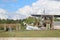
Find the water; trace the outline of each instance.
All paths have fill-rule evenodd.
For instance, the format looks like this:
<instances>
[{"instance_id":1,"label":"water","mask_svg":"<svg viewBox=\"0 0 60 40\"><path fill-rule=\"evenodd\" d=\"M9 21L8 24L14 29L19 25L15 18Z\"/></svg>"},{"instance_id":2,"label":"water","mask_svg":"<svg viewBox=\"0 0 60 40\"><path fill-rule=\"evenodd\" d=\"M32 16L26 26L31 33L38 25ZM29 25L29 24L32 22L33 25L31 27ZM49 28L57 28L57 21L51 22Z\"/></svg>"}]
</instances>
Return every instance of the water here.
<instances>
[{"instance_id":1,"label":"water","mask_svg":"<svg viewBox=\"0 0 60 40\"><path fill-rule=\"evenodd\" d=\"M60 22L54 22L54 25L59 26L60 26Z\"/></svg>"}]
</instances>

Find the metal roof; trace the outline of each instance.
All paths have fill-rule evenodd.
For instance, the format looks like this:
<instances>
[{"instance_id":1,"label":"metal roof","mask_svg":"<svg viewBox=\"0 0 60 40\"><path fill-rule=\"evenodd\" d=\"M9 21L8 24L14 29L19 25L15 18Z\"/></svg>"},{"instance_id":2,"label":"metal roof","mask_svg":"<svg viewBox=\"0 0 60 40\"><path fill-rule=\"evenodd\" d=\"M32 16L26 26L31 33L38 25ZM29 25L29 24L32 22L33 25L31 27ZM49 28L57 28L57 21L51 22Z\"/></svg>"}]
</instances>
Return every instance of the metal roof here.
<instances>
[{"instance_id":1,"label":"metal roof","mask_svg":"<svg viewBox=\"0 0 60 40\"><path fill-rule=\"evenodd\" d=\"M49 16L60 17L60 15L42 15L45 16ZM35 16L40 17L41 15L36 14L32 14L31 16Z\"/></svg>"}]
</instances>

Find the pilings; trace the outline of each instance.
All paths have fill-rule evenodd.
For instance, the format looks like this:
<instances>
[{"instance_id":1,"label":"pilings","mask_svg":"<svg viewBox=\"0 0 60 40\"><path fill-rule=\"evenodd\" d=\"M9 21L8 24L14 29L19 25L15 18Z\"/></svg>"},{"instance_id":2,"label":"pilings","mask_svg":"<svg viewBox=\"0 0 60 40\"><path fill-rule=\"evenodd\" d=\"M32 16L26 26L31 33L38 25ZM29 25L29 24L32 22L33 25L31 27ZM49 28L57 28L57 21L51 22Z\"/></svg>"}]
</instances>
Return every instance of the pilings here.
<instances>
[{"instance_id":1,"label":"pilings","mask_svg":"<svg viewBox=\"0 0 60 40\"><path fill-rule=\"evenodd\" d=\"M12 32L12 27L10 26L8 27L10 32Z\"/></svg>"},{"instance_id":2,"label":"pilings","mask_svg":"<svg viewBox=\"0 0 60 40\"><path fill-rule=\"evenodd\" d=\"M15 27L16 31L19 31L21 29L21 25L19 24L3 24L4 30L5 31L10 31L11 32L13 27L14 29Z\"/></svg>"},{"instance_id":3,"label":"pilings","mask_svg":"<svg viewBox=\"0 0 60 40\"><path fill-rule=\"evenodd\" d=\"M6 31L7 27L6 29L6 24L4 24L4 31Z\"/></svg>"},{"instance_id":4,"label":"pilings","mask_svg":"<svg viewBox=\"0 0 60 40\"><path fill-rule=\"evenodd\" d=\"M20 27L21 25L20 24L16 24L16 31L18 31L22 28Z\"/></svg>"}]
</instances>

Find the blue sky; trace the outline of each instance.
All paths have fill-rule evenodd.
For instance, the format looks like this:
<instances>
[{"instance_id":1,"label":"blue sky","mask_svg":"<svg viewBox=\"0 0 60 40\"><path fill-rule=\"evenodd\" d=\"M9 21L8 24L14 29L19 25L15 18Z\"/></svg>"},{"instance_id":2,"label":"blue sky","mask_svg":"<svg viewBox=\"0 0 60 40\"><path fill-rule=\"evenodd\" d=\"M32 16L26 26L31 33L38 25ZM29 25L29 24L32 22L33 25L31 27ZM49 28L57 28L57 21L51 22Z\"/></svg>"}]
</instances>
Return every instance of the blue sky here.
<instances>
[{"instance_id":1,"label":"blue sky","mask_svg":"<svg viewBox=\"0 0 60 40\"><path fill-rule=\"evenodd\" d=\"M33 2L36 2L38 0L0 0L0 8L2 8L10 12L14 12L15 11L19 9L17 8L21 8L25 6L26 5L27 5L31 6Z\"/></svg>"}]
</instances>

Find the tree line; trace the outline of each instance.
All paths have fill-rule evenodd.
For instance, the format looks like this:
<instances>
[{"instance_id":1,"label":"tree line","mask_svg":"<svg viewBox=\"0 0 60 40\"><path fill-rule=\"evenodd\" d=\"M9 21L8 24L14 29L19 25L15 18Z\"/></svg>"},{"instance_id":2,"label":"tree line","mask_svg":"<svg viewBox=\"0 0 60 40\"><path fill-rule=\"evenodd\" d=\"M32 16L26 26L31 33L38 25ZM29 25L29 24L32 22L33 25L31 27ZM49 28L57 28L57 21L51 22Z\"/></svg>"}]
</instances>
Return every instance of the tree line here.
<instances>
[{"instance_id":1,"label":"tree line","mask_svg":"<svg viewBox=\"0 0 60 40\"><path fill-rule=\"evenodd\" d=\"M20 23L22 24L23 22L30 23L37 21L36 20L36 19L32 17L28 17L28 18L21 20L22 19L18 20L8 19L0 19L0 24L7 23L5 24L13 23L11 24ZM39 22L39 19L38 20Z\"/></svg>"},{"instance_id":2,"label":"tree line","mask_svg":"<svg viewBox=\"0 0 60 40\"><path fill-rule=\"evenodd\" d=\"M17 23L21 23L23 21L21 20L14 20L10 19L4 20L6 19L0 19L0 24L6 23L7 24L13 23L13 24Z\"/></svg>"}]
</instances>

